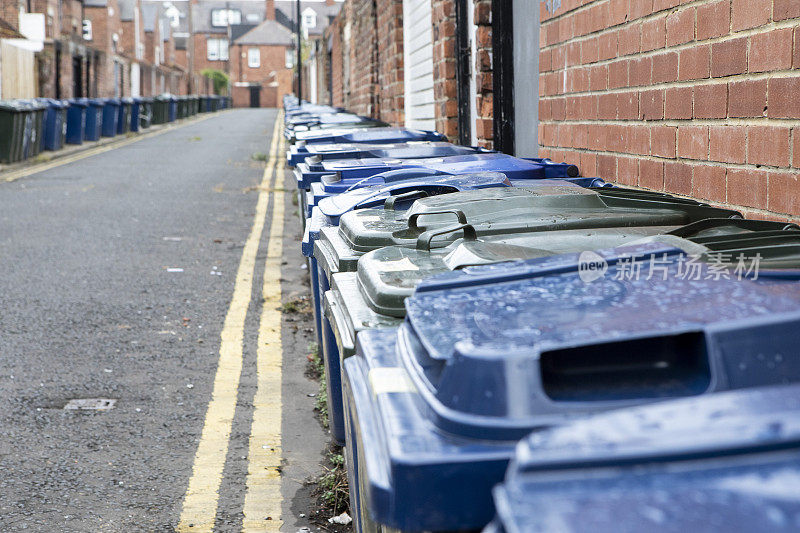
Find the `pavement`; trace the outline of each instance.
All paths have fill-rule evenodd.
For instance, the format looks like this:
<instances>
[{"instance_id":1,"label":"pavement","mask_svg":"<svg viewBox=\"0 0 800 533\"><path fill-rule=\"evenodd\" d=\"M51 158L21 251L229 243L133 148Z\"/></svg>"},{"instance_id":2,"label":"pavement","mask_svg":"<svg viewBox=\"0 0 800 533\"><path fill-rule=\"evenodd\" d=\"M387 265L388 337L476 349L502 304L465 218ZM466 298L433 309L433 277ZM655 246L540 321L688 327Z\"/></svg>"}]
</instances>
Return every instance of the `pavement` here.
<instances>
[{"instance_id":1,"label":"pavement","mask_svg":"<svg viewBox=\"0 0 800 533\"><path fill-rule=\"evenodd\" d=\"M222 113L75 160L5 183L0 172L0 470L0 531L294 531L305 526L309 503L304 481L319 474L328 438L312 413L318 384L303 375L314 328L308 315L284 312L281 304L307 295L307 274L299 251L300 227L275 127L277 110L247 109ZM74 399L115 399L113 409L73 410L63 408ZM273 153L267 164L252 155Z\"/></svg>"}]
</instances>

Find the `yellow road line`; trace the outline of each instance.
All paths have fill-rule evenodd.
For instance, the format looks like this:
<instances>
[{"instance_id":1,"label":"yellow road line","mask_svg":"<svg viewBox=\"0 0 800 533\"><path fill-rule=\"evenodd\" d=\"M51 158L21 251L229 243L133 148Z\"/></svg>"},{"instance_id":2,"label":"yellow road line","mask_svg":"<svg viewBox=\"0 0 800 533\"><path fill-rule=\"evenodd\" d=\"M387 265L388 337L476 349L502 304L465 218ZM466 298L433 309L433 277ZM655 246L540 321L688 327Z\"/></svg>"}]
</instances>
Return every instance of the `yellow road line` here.
<instances>
[{"instance_id":1,"label":"yellow road line","mask_svg":"<svg viewBox=\"0 0 800 533\"><path fill-rule=\"evenodd\" d=\"M280 469L282 457L281 440L282 386L281 293L281 267L283 244L284 214L284 191L273 190L271 223L262 289L263 306L260 320L257 350L257 389L254 399L254 408L249 447L249 460L242 532L278 532L281 526L281 480ZM278 165L275 182L282 173L282 165ZM284 143L282 138L279 153L283 153ZM278 189L280 185L274 183L272 189Z\"/></svg>"},{"instance_id":2,"label":"yellow road line","mask_svg":"<svg viewBox=\"0 0 800 533\"><path fill-rule=\"evenodd\" d=\"M252 295L253 277L258 249L266 218L269 196L265 190L275 168L279 155L277 151L282 120L280 114L275 123L269 160L263 175L252 229L246 241L237 273L233 295L221 334L220 355L212 394L194 461L192 475L189 481L177 530L181 532L212 532L215 520L220 488L237 401L239 383L243 361L243 340L245 320Z\"/></svg>"},{"instance_id":3,"label":"yellow road line","mask_svg":"<svg viewBox=\"0 0 800 533\"><path fill-rule=\"evenodd\" d=\"M138 142L142 140L158 136L184 126L197 123L212 117L215 114L208 114L194 120L171 126L165 128L157 131L144 133L128 139L117 141L104 145L93 148L68 156L51 161L33 165L13 171L5 172L0 172L0 181L10 182L77 161L102 153Z\"/></svg>"}]
</instances>

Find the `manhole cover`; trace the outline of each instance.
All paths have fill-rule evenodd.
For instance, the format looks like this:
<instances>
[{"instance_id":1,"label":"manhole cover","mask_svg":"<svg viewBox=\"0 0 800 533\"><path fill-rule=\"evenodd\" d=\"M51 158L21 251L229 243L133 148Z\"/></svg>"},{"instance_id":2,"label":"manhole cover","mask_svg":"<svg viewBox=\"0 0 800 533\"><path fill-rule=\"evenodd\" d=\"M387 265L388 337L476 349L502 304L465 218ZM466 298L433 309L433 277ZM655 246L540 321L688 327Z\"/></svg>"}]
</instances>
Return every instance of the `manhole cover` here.
<instances>
[{"instance_id":1,"label":"manhole cover","mask_svg":"<svg viewBox=\"0 0 800 533\"><path fill-rule=\"evenodd\" d=\"M87 399L74 399L69 401L64 407L65 410L109 410L115 407L117 400L115 399L93 398Z\"/></svg>"}]
</instances>

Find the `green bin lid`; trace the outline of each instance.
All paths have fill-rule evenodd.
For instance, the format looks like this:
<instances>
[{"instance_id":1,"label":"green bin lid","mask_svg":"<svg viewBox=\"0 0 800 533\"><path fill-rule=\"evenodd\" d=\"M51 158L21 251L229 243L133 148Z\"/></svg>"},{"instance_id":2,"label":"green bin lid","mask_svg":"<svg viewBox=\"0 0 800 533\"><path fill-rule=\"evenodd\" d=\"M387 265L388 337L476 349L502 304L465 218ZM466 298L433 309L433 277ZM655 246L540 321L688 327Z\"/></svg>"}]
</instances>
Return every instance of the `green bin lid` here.
<instances>
[{"instance_id":1,"label":"green bin lid","mask_svg":"<svg viewBox=\"0 0 800 533\"><path fill-rule=\"evenodd\" d=\"M604 195L601 191L558 185L543 185L534 187L497 188L465 191L420 199L406 212L397 212L387 209L369 209L352 211L341 216L339 232L345 242L354 250L362 253L390 245L419 246L425 242L427 246L440 247L464 235L464 226L470 226L479 235L486 235L589 228L673 225L677 226L712 217L740 217L739 212L713 207L682 199L629 197L623 194Z\"/></svg>"}]
</instances>

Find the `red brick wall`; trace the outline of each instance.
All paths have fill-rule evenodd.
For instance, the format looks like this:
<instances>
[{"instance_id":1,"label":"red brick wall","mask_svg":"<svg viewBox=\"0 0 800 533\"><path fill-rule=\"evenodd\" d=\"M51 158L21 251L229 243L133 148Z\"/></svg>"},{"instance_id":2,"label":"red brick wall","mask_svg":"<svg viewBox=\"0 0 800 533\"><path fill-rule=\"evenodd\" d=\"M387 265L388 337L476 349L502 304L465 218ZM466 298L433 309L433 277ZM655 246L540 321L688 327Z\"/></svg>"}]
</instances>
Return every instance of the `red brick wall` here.
<instances>
[{"instance_id":1,"label":"red brick wall","mask_svg":"<svg viewBox=\"0 0 800 533\"><path fill-rule=\"evenodd\" d=\"M456 44L455 30L456 26L455 13L455 0L432 0L433 65L436 130L446 135L449 139L454 140L458 138L458 112L456 72L457 67L455 54Z\"/></svg>"},{"instance_id":2,"label":"red brick wall","mask_svg":"<svg viewBox=\"0 0 800 533\"><path fill-rule=\"evenodd\" d=\"M330 35L331 39L331 65L332 97L333 105L340 107L344 106L343 80L343 58L342 35L342 23L343 19L340 15L326 30L326 35Z\"/></svg>"},{"instance_id":3,"label":"red brick wall","mask_svg":"<svg viewBox=\"0 0 800 533\"><path fill-rule=\"evenodd\" d=\"M563 0L561 8L552 14L541 8L540 140L543 155L559 160L580 161L584 175L596 174L619 183L691 196L740 209L755 218L796 219L800 214L800 131L797 120L800 116L800 77L795 69L800 68L800 0Z\"/></svg>"},{"instance_id":4,"label":"red brick wall","mask_svg":"<svg viewBox=\"0 0 800 533\"><path fill-rule=\"evenodd\" d=\"M402 0L377 0L378 68L379 110L377 118L393 125L401 125L405 123L404 110L404 79L403 36L403 13Z\"/></svg>"},{"instance_id":5,"label":"red brick wall","mask_svg":"<svg viewBox=\"0 0 800 533\"><path fill-rule=\"evenodd\" d=\"M283 46L261 45L235 45L230 48L231 66L231 82L260 82L265 81L271 78L273 72L286 69L286 53L287 47ZM260 49L260 67L256 68L252 68L248 66L247 57L248 49L253 47Z\"/></svg>"},{"instance_id":6,"label":"red brick wall","mask_svg":"<svg viewBox=\"0 0 800 533\"><path fill-rule=\"evenodd\" d=\"M353 59L351 63L351 86L348 108L356 113L367 116L380 116L378 101L378 84L377 45L378 37L376 31L376 10L372 0L353 0L351 21L352 27L351 52Z\"/></svg>"},{"instance_id":7,"label":"red brick wall","mask_svg":"<svg viewBox=\"0 0 800 533\"><path fill-rule=\"evenodd\" d=\"M477 103L476 129L478 144L489 149L493 148L493 87L492 64L492 49L491 0L476 0L475 5L474 18L476 26L476 56L475 60Z\"/></svg>"}]
</instances>

